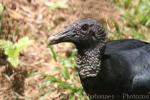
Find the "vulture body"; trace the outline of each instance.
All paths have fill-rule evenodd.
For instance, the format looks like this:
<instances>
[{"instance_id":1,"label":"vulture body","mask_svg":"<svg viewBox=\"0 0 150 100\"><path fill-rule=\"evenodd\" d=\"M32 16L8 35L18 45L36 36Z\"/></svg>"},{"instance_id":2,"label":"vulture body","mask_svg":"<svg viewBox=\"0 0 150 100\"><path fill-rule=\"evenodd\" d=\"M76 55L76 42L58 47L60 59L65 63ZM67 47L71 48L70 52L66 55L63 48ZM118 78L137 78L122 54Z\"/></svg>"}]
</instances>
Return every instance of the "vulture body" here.
<instances>
[{"instance_id":1,"label":"vulture body","mask_svg":"<svg viewBox=\"0 0 150 100\"><path fill-rule=\"evenodd\" d=\"M62 32L50 37L49 40L50 45L59 43L64 42L70 42L74 43L78 51L77 58L78 71L81 81L83 87L86 93L89 97L92 100L120 100L125 99L123 100L129 99L129 95L130 96L132 100L136 99L137 96L146 96L146 98L143 97L141 100L147 99L148 98L150 90L150 45L149 43L138 40L132 39L116 40L107 42L106 39L106 34L105 30L102 25L103 24L98 23L95 19L89 18L85 19L82 19L73 23L73 24L69 26Z\"/></svg>"}]
</instances>

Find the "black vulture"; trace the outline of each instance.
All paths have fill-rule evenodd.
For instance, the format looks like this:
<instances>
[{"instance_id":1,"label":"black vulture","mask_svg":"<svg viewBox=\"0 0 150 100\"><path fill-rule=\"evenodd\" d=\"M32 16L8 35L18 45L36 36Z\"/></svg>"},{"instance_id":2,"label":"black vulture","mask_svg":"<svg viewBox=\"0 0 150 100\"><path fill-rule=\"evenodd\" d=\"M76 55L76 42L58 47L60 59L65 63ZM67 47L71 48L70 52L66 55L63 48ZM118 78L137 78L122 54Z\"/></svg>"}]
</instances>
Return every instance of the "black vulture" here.
<instances>
[{"instance_id":1,"label":"black vulture","mask_svg":"<svg viewBox=\"0 0 150 100\"><path fill-rule=\"evenodd\" d=\"M92 18L86 18L74 22L74 23L68 26L64 31L50 37L49 39L49 43L50 45L59 43L64 42L69 42L74 43L77 49L77 59L78 71L81 82L84 89L86 93L90 98L92 100L112 100L117 100L117 99L121 100L132 99L132 100L136 99L145 100L143 99L150 100L150 48L150 44L149 43L134 39L129 39L115 40L107 42L106 39L106 32L104 28L101 23Z\"/></svg>"}]
</instances>

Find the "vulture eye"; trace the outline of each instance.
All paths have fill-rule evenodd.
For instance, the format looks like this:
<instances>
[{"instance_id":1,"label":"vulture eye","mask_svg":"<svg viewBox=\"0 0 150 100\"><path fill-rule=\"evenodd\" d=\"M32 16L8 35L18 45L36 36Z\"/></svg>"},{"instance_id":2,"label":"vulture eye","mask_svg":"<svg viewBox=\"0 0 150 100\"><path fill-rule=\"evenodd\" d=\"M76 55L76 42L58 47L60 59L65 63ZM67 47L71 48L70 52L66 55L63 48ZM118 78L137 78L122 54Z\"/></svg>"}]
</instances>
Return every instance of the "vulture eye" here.
<instances>
[{"instance_id":1,"label":"vulture eye","mask_svg":"<svg viewBox=\"0 0 150 100\"><path fill-rule=\"evenodd\" d=\"M84 31L88 30L89 26L88 24L85 24L81 26L81 29Z\"/></svg>"}]
</instances>

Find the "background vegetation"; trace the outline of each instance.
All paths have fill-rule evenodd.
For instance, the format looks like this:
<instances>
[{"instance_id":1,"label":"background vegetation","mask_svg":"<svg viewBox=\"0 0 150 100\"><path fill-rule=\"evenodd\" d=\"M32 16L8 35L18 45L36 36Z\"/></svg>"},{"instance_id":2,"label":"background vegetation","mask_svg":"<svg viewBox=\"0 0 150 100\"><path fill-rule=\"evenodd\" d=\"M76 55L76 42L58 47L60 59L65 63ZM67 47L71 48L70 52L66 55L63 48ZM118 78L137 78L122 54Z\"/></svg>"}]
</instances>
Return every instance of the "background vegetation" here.
<instances>
[{"instance_id":1,"label":"background vegetation","mask_svg":"<svg viewBox=\"0 0 150 100\"><path fill-rule=\"evenodd\" d=\"M93 17L102 22L107 29L108 33L108 40L116 39L131 38L139 39L145 41L150 41L150 0L114 0L107 2L104 0L94 0L96 1L90 0L79 0L75 1L69 0L37 0L36 2L33 0L19 0L12 2L9 0L5 0L0 3L0 74L0 99L4 100L5 99L11 100L13 99L38 100L66 99L71 100L88 100L88 98L84 92L81 85L78 75L76 71L77 66L75 61L76 57L76 50L72 44L61 44L54 46L47 46L47 39L50 34L49 33L57 32L62 29L74 20L85 17ZM87 9L93 4L94 13L92 9L88 12ZM102 13L100 16L96 9L100 9ZM102 4L101 8L99 4ZM105 7L110 6L107 8Z\"/></svg>"}]
</instances>

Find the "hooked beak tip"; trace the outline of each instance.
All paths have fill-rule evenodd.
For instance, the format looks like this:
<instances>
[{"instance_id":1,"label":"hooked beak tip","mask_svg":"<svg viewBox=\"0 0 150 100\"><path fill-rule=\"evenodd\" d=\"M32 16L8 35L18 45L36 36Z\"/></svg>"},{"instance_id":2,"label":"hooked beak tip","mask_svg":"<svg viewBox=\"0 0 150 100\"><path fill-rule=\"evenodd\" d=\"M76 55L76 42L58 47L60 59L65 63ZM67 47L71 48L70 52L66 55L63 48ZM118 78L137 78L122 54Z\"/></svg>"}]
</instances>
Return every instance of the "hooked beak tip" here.
<instances>
[{"instance_id":1,"label":"hooked beak tip","mask_svg":"<svg viewBox=\"0 0 150 100\"><path fill-rule=\"evenodd\" d=\"M56 42L56 37L54 36L52 36L48 38L48 44L51 45L55 44Z\"/></svg>"}]
</instances>

